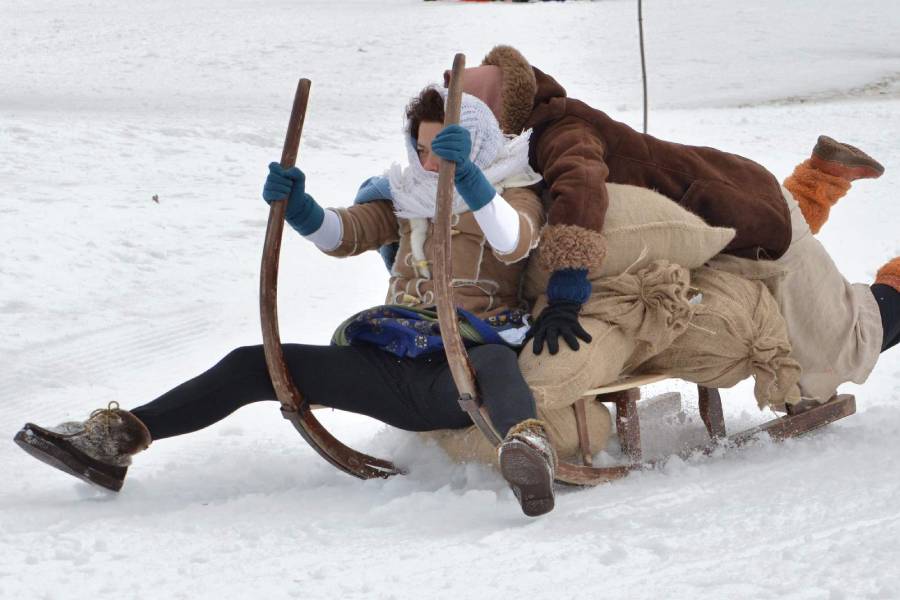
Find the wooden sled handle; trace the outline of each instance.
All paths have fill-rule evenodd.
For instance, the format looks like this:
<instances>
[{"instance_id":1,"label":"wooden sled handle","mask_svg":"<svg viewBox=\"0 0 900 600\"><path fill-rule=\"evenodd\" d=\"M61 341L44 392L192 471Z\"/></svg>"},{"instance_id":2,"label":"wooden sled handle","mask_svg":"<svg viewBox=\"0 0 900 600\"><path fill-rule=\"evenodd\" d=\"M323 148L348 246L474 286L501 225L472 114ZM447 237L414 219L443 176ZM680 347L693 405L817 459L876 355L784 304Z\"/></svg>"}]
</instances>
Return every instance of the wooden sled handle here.
<instances>
[{"instance_id":1,"label":"wooden sled handle","mask_svg":"<svg viewBox=\"0 0 900 600\"><path fill-rule=\"evenodd\" d=\"M455 163L441 159L440 163L434 229L434 286L440 331L452 376L459 392L461 408L467 412L475 425L494 447L498 446L501 440L479 400L474 371L459 333L458 319L452 296L450 284L451 246L451 227ZM632 466L614 467L591 467L559 462L556 478L558 482L574 485L595 485L623 477L636 467ZM462 80L465 58L463 54L456 54L449 82L444 125L457 124L460 116L462 89Z\"/></svg>"},{"instance_id":2,"label":"wooden sled handle","mask_svg":"<svg viewBox=\"0 0 900 600\"><path fill-rule=\"evenodd\" d=\"M451 272L451 223L453 209L455 162L440 159L434 223L434 287L440 331L450 370L458 391L460 405L495 448L500 443L500 439L482 410L479 402L474 373L459 332L458 319L450 288ZM450 78L446 103L444 126L458 124L461 110L462 84L463 71L465 67L465 56L460 53L455 55Z\"/></svg>"},{"instance_id":3,"label":"wooden sled handle","mask_svg":"<svg viewBox=\"0 0 900 600\"><path fill-rule=\"evenodd\" d=\"M369 456L351 449L332 436L313 415L308 405L304 401L287 368L280 339L277 316L277 283L280 249L287 203L284 199L271 202L260 273L260 311L265 357L269 373L284 417L291 421L303 438L324 458L334 466L348 474L365 479L390 476L401 472L391 462ZM311 83L308 79L299 79L280 163L287 170L295 165L304 122Z\"/></svg>"}]
</instances>

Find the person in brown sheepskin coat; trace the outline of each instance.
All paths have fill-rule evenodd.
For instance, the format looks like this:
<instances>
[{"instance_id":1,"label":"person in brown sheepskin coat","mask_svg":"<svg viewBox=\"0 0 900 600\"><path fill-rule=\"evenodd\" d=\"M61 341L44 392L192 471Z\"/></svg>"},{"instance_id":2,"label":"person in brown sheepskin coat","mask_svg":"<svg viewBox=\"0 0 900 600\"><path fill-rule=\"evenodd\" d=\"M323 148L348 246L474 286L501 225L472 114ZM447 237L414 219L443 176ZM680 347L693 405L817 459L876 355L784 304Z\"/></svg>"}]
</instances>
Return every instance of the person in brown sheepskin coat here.
<instances>
[{"instance_id":1,"label":"person in brown sheepskin coat","mask_svg":"<svg viewBox=\"0 0 900 600\"><path fill-rule=\"evenodd\" d=\"M782 185L765 167L742 156L707 147L684 145L643 134L576 99L568 97L564 88L552 77L531 64L517 49L503 45L492 48L480 66L465 70L464 90L488 103L508 135L532 129L530 157L532 168L541 174L548 219L539 243L539 261L552 274L546 290L550 303L539 316L532 331L534 353L540 353L546 341L552 353L561 336L575 351L581 341L592 341L577 321L580 308L592 292L587 273L603 262L607 251L603 230L608 201L605 183L630 184L657 190L713 225L734 228L738 233L723 252L748 262L771 261L786 273L773 293L787 322L795 354L805 371L800 388L810 404L827 401L841 382L863 383L883 351L897 344L900 325L900 257L881 267L874 284L851 284L844 279L821 244L812 235L821 228L835 202L847 192L853 180L880 177L884 168L861 150L821 135L811 154ZM743 264L742 275L753 268Z\"/></svg>"}]
</instances>

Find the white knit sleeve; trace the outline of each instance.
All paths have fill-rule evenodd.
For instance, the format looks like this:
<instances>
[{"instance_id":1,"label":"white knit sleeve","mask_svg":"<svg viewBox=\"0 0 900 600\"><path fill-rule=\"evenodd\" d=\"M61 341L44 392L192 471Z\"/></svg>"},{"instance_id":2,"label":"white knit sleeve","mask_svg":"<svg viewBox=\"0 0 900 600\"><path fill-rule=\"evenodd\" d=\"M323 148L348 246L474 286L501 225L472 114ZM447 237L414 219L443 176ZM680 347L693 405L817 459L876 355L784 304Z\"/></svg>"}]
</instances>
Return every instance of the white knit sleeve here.
<instances>
[{"instance_id":1,"label":"white knit sleeve","mask_svg":"<svg viewBox=\"0 0 900 600\"><path fill-rule=\"evenodd\" d=\"M335 211L327 208L324 212L324 219L318 230L303 237L308 240L313 242L321 251L331 251L338 247L341 241L342 231L342 224L340 218Z\"/></svg>"},{"instance_id":2,"label":"white knit sleeve","mask_svg":"<svg viewBox=\"0 0 900 600\"><path fill-rule=\"evenodd\" d=\"M489 244L495 251L501 254L507 254L516 249L519 239L519 228L520 222L518 212L503 198L496 193L492 200L478 210L473 213Z\"/></svg>"}]
</instances>

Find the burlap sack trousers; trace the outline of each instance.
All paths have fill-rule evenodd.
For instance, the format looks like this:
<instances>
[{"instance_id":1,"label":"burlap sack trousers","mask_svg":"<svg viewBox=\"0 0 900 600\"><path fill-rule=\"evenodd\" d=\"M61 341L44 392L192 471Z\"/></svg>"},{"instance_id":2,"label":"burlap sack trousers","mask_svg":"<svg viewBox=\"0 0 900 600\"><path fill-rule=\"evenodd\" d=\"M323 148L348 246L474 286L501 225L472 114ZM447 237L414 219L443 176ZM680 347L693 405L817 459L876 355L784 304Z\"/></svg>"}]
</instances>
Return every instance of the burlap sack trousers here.
<instances>
[{"instance_id":1,"label":"burlap sack trousers","mask_svg":"<svg viewBox=\"0 0 900 600\"><path fill-rule=\"evenodd\" d=\"M868 284L851 284L843 277L822 244L813 236L798 204L788 190L782 189L790 211L792 227L792 241L786 253L773 263L782 273L769 285L786 322L794 357L800 364L803 372L799 382L802 397L824 401L833 396L840 384L847 382L864 383L878 360L883 334L879 308Z\"/></svg>"}]
</instances>

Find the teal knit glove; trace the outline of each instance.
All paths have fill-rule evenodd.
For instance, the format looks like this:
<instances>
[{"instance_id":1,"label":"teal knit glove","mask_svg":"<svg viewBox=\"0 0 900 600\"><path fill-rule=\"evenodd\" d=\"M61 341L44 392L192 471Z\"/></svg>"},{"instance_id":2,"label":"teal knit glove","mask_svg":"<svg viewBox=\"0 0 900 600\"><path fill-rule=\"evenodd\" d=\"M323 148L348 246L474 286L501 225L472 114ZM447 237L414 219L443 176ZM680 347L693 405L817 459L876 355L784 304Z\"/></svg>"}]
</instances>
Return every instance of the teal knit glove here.
<instances>
[{"instance_id":1,"label":"teal knit glove","mask_svg":"<svg viewBox=\"0 0 900 600\"><path fill-rule=\"evenodd\" d=\"M278 163L272 162L269 166L269 174L266 179L263 191L263 198L267 203L288 198L288 203L285 214L285 220L299 233L304 236L315 232L320 228L324 219L324 211L309 194L305 194L305 174L296 167L285 170Z\"/></svg>"},{"instance_id":2,"label":"teal knit glove","mask_svg":"<svg viewBox=\"0 0 900 600\"><path fill-rule=\"evenodd\" d=\"M456 163L455 184L457 190L472 211L476 211L489 203L495 195L495 190L478 167L469 158L471 151L471 138L468 130L458 125L449 125L440 131L431 144L431 150L442 158Z\"/></svg>"}]
</instances>

